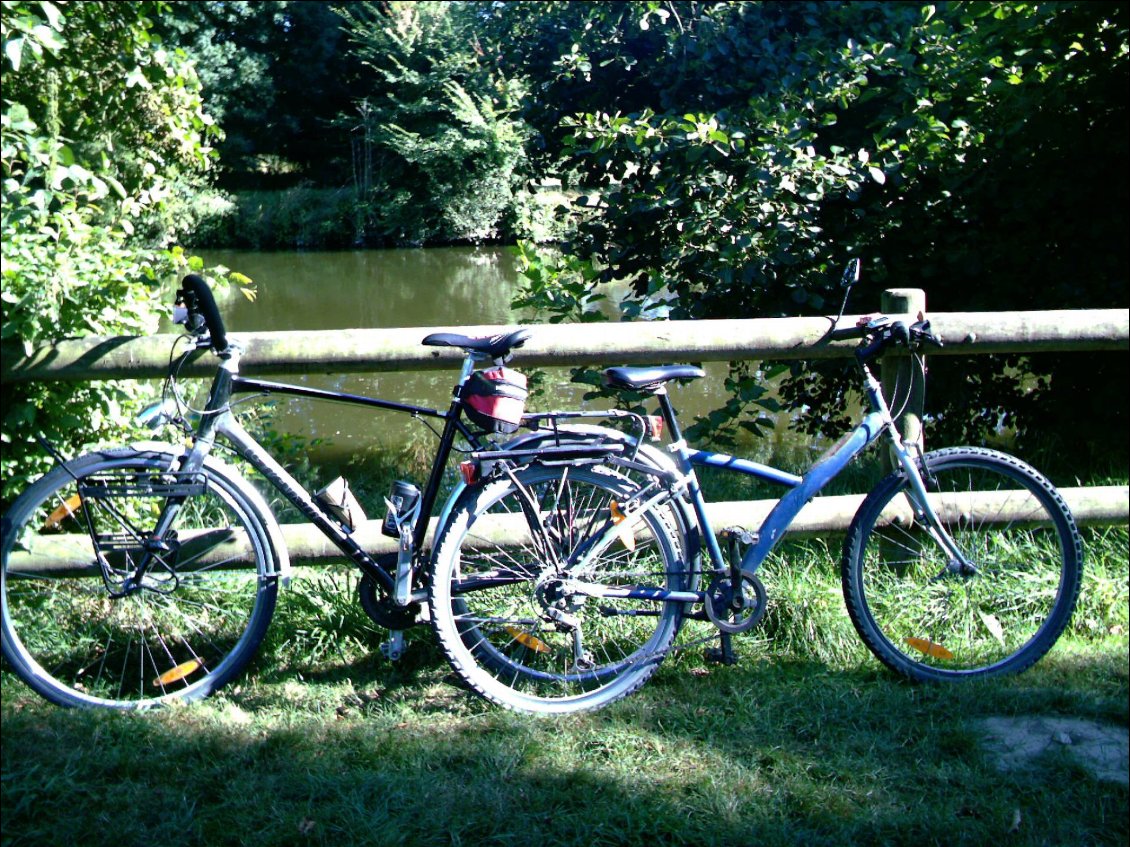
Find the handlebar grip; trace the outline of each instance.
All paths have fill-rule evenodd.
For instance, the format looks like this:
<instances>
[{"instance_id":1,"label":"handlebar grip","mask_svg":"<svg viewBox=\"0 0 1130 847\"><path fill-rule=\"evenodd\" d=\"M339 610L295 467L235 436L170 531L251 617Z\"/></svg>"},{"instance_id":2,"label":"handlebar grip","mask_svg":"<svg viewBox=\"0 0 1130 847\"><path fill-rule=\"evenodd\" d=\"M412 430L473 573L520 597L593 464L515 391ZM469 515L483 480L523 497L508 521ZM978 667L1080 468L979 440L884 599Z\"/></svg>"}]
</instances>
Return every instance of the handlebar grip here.
<instances>
[{"instance_id":1,"label":"handlebar grip","mask_svg":"<svg viewBox=\"0 0 1130 847\"><path fill-rule=\"evenodd\" d=\"M217 353L223 353L228 347L225 328L213 295L206 281L198 275L192 274L182 280L183 286L195 296L196 306L202 316L209 331L212 349Z\"/></svg>"},{"instance_id":2,"label":"handlebar grip","mask_svg":"<svg viewBox=\"0 0 1130 847\"><path fill-rule=\"evenodd\" d=\"M831 331L828 339L832 341L843 340L852 340L862 338L865 334L865 328L861 327L850 327Z\"/></svg>"}]
</instances>

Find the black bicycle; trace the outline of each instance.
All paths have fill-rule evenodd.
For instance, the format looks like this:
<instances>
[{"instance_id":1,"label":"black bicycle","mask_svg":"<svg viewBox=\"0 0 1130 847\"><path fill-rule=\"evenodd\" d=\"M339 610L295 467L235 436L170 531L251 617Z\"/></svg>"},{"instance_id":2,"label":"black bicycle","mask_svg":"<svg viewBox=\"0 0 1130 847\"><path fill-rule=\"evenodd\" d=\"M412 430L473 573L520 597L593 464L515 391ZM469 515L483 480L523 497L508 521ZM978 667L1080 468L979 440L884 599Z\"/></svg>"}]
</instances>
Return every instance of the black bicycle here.
<instances>
[{"instance_id":1,"label":"black bicycle","mask_svg":"<svg viewBox=\"0 0 1130 847\"><path fill-rule=\"evenodd\" d=\"M207 283L195 274L184 279L174 319L185 325L191 344L172 359L167 388L174 397L181 365L200 349L211 349L220 359L205 405L191 430L182 409L173 415L192 435L187 448L157 443L101 450L60 464L22 493L2 520L2 652L17 674L42 696L61 705L135 709L204 697L234 678L256 653L273 615L279 587L291 567L282 532L265 499L235 468L212 453L219 440L245 460L362 571L359 598L370 616L393 633L381 650L393 660L403 651L403 630L418 622L427 596L429 523L456 440L466 441L476 462L489 453L501 469L542 461L582 461L607 455L609 447L581 444L499 451L494 439L517 429L526 397L525 378L503 365L530 335L526 328L484 339L443 332L422 339L425 345L463 349L465 357L449 408L440 410L369 397L241 377L239 345L230 340ZM251 436L233 414L232 397L238 394L303 397L395 411L438 422L439 444L424 490L403 481L393 486L382 531L396 540L396 554L372 555L356 539L360 508L342 479L312 495ZM609 484L598 477L534 496L581 499L581 488ZM440 535L466 485L459 483L436 523ZM569 521L584 519L579 510L560 517L559 532L570 533Z\"/></svg>"}]
</instances>

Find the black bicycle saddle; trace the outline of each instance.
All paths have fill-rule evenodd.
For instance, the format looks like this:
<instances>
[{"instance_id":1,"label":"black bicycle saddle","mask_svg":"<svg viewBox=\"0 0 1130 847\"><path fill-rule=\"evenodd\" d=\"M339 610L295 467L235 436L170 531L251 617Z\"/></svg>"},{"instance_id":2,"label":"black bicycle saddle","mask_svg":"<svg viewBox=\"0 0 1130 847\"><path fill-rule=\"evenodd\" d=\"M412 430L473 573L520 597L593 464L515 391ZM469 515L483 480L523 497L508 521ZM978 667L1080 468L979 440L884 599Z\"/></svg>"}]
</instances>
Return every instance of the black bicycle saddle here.
<instances>
[{"instance_id":1,"label":"black bicycle saddle","mask_svg":"<svg viewBox=\"0 0 1130 847\"><path fill-rule=\"evenodd\" d=\"M522 346L532 334L528 328L522 328L510 333L476 338L454 333L433 333L424 338L422 342L425 346L455 347L494 359L506 358L512 350Z\"/></svg>"}]
</instances>

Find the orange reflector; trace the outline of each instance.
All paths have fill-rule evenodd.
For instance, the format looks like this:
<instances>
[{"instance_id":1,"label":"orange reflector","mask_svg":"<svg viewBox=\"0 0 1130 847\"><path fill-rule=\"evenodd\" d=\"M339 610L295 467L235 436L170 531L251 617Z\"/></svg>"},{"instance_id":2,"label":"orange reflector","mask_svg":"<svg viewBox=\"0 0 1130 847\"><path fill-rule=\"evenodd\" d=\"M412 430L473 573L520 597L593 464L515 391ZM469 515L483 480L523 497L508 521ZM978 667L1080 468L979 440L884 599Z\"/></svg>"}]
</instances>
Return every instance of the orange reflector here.
<instances>
[{"instance_id":1,"label":"orange reflector","mask_svg":"<svg viewBox=\"0 0 1130 847\"><path fill-rule=\"evenodd\" d=\"M520 644L535 652L546 653L551 652L550 648L545 642L529 633L525 632L514 626L507 625L503 629L509 634Z\"/></svg>"},{"instance_id":2,"label":"orange reflector","mask_svg":"<svg viewBox=\"0 0 1130 847\"><path fill-rule=\"evenodd\" d=\"M950 660L955 657L950 651L943 646L926 639L911 637L905 639L906 643L915 649L924 654L931 657L946 660Z\"/></svg>"},{"instance_id":3,"label":"orange reflector","mask_svg":"<svg viewBox=\"0 0 1130 847\"><path fill-rule=\"evenodd\" d=\"M173 668L156 678L153 684L156 686L164 686L168 684L182 680L201 667L201 663L197 660L193 659L185 662Z\"/></svg>"},{"instance_id":4,"label":"orange reflector","mask_svg":"<svg viewBox=\"0 0 1130 847\"><path fill-rule=\"evenodd\" d=\"M478 479L478 467L477 463L470 461L466 461L459 464L460 473L466 485L473 485Z\"/></svg>"},{"instance_id":5,"label":"orange reflector","mask_svg":"<svg viewBox=\"0 0 1130 847\"><path fill-rule=\"evenodd\" d=\"M618 503L614 500L610 502L610 509L613 523L619 526L617 534L619 539L629 551L634 551L636 547L634 533L630 524L626 523L628 519L620 508Z\"/></svg>"},{"instance_id":6,"label":"orange reflector","mask_svg":"<svg viewBox=\"0 0 1130 847\"><path fill-rule=\"evenodd\" d=\"M64 520L73 515L82 506L82 500L80 494L74 494L65 501L50 514L44 524L42 531L50 532L58 530Z\"/></svg>"}]
</instances>

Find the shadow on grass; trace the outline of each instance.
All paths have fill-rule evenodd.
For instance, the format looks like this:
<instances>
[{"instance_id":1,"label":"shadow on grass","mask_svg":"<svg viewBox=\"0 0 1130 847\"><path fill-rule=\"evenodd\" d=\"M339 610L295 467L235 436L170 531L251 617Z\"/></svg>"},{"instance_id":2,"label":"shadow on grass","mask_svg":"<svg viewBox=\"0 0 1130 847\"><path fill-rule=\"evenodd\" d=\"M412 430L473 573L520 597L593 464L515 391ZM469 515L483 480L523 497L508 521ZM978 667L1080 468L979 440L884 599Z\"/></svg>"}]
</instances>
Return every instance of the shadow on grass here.
<instances>
[{"instance_id":1,"label":"shadow on grass","mask_svg":"<svg viewBox=\"0 0 1130 847\"><path fill-rule=\"evenodd\" d=\"M908 685L869 665L835 670L816 663L748 657L740 666L706 669L689 661L671 663L637 696L600 713L553 720L522 718L487 706L449 683L446 667L423 645L415 663L400 671L369 661L304 673L269 672L205 703L140 716L68 711L44 704L6 675L3 692L3 841L5 845L278 844L579 844L979 844L1007 839L1008 844L1126 844L1127 790L1095 780L1063 758L1048 757L1028 771L1001 773L981 750L973 722L995 714L1070 714L1127 723L1125 645L1100 652L1056 652L1022 677L955 687Z\"/></svg>"}]
</instances>

